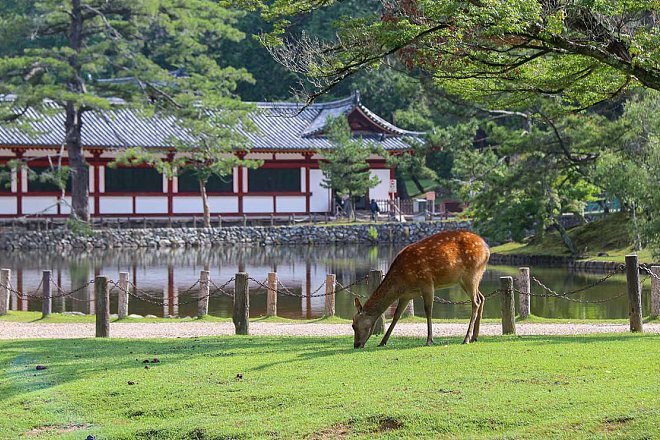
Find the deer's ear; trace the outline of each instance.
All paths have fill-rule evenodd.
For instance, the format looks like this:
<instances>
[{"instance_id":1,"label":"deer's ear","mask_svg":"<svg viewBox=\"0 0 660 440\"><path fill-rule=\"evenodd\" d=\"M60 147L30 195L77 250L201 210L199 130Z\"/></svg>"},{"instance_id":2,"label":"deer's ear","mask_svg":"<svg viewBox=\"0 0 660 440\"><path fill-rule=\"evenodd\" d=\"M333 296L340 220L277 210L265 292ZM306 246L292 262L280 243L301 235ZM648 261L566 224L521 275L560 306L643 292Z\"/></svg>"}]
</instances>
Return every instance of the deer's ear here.
<instances>
[{"instance_id":1,"label":"deer's ear","mask_svg":"<svg viewBox=\"0 0 660 440\"><path fill-rule=\"evenodd\" d=\"M358 313L362 312L362 306L358 298L356 296L354 299L355 306L357 310Z\"/></svg>"}]
</instances>

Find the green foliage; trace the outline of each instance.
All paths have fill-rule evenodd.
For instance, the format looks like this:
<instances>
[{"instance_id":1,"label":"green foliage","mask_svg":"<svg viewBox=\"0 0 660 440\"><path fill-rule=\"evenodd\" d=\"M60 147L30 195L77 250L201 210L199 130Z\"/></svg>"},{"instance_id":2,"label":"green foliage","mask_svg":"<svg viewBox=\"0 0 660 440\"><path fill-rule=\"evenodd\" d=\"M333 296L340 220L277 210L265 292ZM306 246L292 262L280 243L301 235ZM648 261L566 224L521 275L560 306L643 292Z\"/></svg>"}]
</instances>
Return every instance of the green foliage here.
<instances>
[{"instance_id":1,"label":"green foliage","mask_svg":"<svg viewBox=\"0 0 660 440\"><path fill-rule=\"evenodd\" d=\"M620 120L622 132L608 152L601 157L594 171L593 178L610 198L615 197L622 201L632 217L630 225L637 242L636 246L645 245L650 247L656 256L660 256L660 195L657 190L660 186L660 93L648 91L637 96L626 104L625 110Z\"/></svg>"},{"instance_id":2,"label":"green foliage","mask_svg":"<svg viewBox=\"0 0 660 440\"><path fill-rule=\"evenodd\" d=\"M66 225L69 230L76 235L83 236L89 236L93 235L92 226L87 222L82 221L74 217L69 217L66 222Z\"/></svg>"},{"instance_id":3,"label":"green foliage","mask_svg":"<svg viewBox=\"0 0 660 440\"><path fill-rule=\"evenodd\" d=\"M378 232L374 226L369 226L368 233L368 238L373 241L377 241L378 237ZM373 251L373 249L377 249L378 248L374 248L369 252Z\"/></svg>"},{"instance_id":4,"label":"green foliage","mask_svg":"<svg viewBox=\"0 0 660 440\"><path fill-rule=\"evenodd\" d=\"M339 197L348 197L349 205L348 213L353 218L352 202L354 198L365 194L379 183L379 179L371 175L369 165L366 160L375 153L385 157L386 153L373 144L366 142L361 138L354 139L346 118L340 117L329 121L326 127L328 137L334 146L331 150L321 150L317 152L325 158L318 164L324 173L323 187L332 189Z\"/></svg>"},{"instance_id":5,"label":"green foliage","mask_svg":"<svg viewBox=\"0 0 660 440\"><path fill-rule=\"evenodd\" d=\"M212 0L118 0L110 2L103 0L30 0L21 4L12 2L0 8L3 33L11 34L10 41L21 42L13 46L4 45L0 54L0 95L12 95L13 99L0 101L0 113L6 121L13 118L26 119L25 109L32 108L39 112L53 112L52 101L65 113L62 144L66 146L72 170L73 213L82 219L87 220L87 173L81 151L82 121L86 111L109 109L118 98L124 98L126 105L183 119L195 114L200 100L208 107L235 109L236 105L233 95L238 82L251 80L246 70L220 66L216 61L217 50L224 40L238 41L245 35L234 27L242 13ZM172 70L178 70L179 75L173 76Z\"/></svg>"},{"instance_id":6,"label":"green foliage","mask_svg":"<svg viewBox=\"0 0 660 440\"><path fill-rule=\"evenodd\" d=\"M352 438L509 438L542 439L559 437L583 439L613 436L624 438L657 438L659 434L658 381L648 379L641 387L640 378L654 378L657 371L658 335L611 335L488 337L467 348L456 338L438 338L436 347L422 347L418 338L393 337L387 348L376 348L376 341L363 350L353 350L350 337L228 337L167 339L100 339L1 341L0 346L0 408L6 417L0 418L0 438L14 438L39 433L39 437L64 439L97 438L127 439L146 438L332 438L345 433ZM442 374L432 374L430 364L442 360ZM145 369L143 359L160 359ZM45 365L48 369L36 372L35 365Z\"/></svg>"},{"instance_id":7,"label":"green foliage","mask_svg":"<svg viewBox=\"0 0 660 440\"><path fill-rule=\"evenodd\" d=\"M261 4L264 15L277 23L269 42L274 47L289 47L280 53L280 60L295 72L306 75L317 88L313 95L331 90L336 84L366 69L379 67L395 58L407 69L431 78L444 89L470 100L519 108L532 102L536 96L559 95L566 105L579 108L607 99L633 84L640 83L649 88L660 89L660 77L657 72L660 55L660 38L655 17L660 9L657 1L553 2L520 0L500 1L415 1L397 0L385 3L381 10L370 15L343 20L337 30L337 39L322 41L303 34L295 45L285 38L293 18L337 4L336 0L277 0Z\"/></svg>"}]
</instances>

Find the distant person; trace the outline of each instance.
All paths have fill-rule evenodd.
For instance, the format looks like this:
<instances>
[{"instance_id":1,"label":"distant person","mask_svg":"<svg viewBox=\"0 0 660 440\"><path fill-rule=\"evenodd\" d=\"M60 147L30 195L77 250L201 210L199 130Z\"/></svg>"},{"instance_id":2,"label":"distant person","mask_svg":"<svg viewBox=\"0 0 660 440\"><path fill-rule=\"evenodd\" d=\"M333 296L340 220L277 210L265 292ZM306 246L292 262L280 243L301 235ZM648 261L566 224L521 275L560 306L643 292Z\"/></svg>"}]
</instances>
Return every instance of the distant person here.
<instances>
[{"instance_id":1,"label":"distant person","mask_svg":"<svg viewBox=\"0 0 660 440\"><path fill-rule=\"evenodd\" d=\"M377 215L380 211L379 207L375 200L373 199L371 199L369 207L370 207L371 215L371 220L374 221L376 220L377 216Z\"/></svg>"}]
</instances>

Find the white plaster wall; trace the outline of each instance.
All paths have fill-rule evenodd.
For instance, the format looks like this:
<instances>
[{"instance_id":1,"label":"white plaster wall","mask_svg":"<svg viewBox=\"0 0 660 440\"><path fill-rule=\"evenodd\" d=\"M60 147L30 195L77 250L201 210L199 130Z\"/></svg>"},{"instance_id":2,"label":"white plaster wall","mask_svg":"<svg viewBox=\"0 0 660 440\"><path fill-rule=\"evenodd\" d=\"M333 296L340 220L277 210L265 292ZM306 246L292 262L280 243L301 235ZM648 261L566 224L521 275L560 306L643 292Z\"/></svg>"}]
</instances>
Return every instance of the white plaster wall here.
<instances>
[{"instance_id":1,"label":"white plaster wall","mask_svg":"<svg viewBox=\"0 0 660 440\"><path fill-rule=\"evenodd\" d=\"M247 160L248 159L254 159L267 160L272 158L272 154L270 153L257 153L251 152L245 156Z\"/></svg>"},{"instance_id":2,"label":"white plaster wall","mask_svg":"<svg viewBox=\"0 0 660 440\"><path fill-rule=\"evenodd\" d=\"M203 213L201 197L197 196L196 197L175 196L173 199L173 212L178 214L195 213Z\"/></svg>"},{"instance_id":3,"label":"white plaster wall","mask_svg":"<svg viewBox=\"0 0 660 440\"><path fill-rule=\"evenodd\" d=\"M100 214L128 214L132 213L132 197L124 197L120 196L112 197L105 196L100 199Z\"/></svg>"},{"instance_id":4,"label":"white plaster wall","mask_svg":"<svg viewBox=\"0 0 660 440\"><path fill-rule=\"evenodd\" d=\"M242 170L243 176L243 191L246 192L247 192L249 187L248 184L248 174L249 170L247 168L243 167L243 172Z\"/></svg>"},{"instance_id":5,"label":"white plaster wall","mask_svg":"<svg viewBox=\"0 0 660 440\"><path fill-rule=\"evenodd\" d=\"M60 205L60 213L66 215L70 214L71 210L70 206L71 206L72 201L70 196L65 196L63 201ZM94 204L95 197L90 196L88 200L88 209L91 214L95 214L95 202Z\"/></svg>"},{"instance_id":6,"label":"white plaster wall","mask_svg":"<svg viewBox=\"0 0 660 440\"><path fill-rule=\"evenodd\" d=\"M276 153L275 155L276 161L277 159L290 160L300 160L304 158L304 156L300 153Z\"/></svg>"},{"instance_id":7,"label":"white plaster wall","mask_svg":"<svg viewBox=\"0 0 660 440\"><path fill-rule=\"evenodd\" d=\"M21 176L22 180L21 185L21 189L24 194L28 191L28 173L26 168L21 168L20 171L22 173Z\"/></svg>"},{"instance_id":8,"label":"white plaster wall","mask_svg":"<svg viewBox=\"0 0 660 440\"><path fill-rule=\"evenodd\" d=\"M324 179L324 173L319 169L312 169L310 172L310 190L312 194L310 202L310 212L326 212L330 211L330 202L331 190L327 188L323 188L321 185Z\"/></svg>"},{"instance_id":9,"label":"white plaster wall","mask_svg":"<svg viewBox=\"0 0 660 440\"><path fill-rule=\"evenodd\" d=\"M24 197L22 200L22 209L24 214L34 214L38 213L47 214L57 214L57 206L51 206L56 204L58 200L56 196L41 196L37 197Z\"/></svg>"},{"instance_id":10,"label":"white plaster wall","mask_svg":"<svg viewBox=\"0 0 660 440\"><path fill-rule=\"evenodd\" d=\"M106 192L105 191L105 167L100 165L99 170L99 191L102 193Z\"/></svg>"},{"instance_id":11,"label":"white plaster wall","mask_svg":"<svg viewBox=\"0 0 660 440\"><path fill-rule=\"evenodd\" d=\"M167 197L142 196L138 196L136 199L136 214L167 214Z\"/></svg>"},{"instance_id":12,"label":"white plaster wall","mask_svg":"<svg viewBox=\"0 0 660 440\"><path fill-rule=\"evenodd\" d=\"M0 214L17 214L17 197L0 197Z\"/></svg>"},{"instance_id":13,"label":"white plaster wall","mask_svg":"<svg viewBox=\"0 0 660 440\"><path fill-rule=\"evenodd\" d=\"M94 183L94 174L95 176L94 166L89 166L88 169L88 177L89 191L90 193L94 192L95 188Z\"/></svg>"},{"instance_id":14,"label":"white plaster wall","mask_svg":"<svg viewBox=\"0 0 660 440\"><path fill-rule=\"evenodd\" d=\"M273 196L245 196L243 199L243 211L246 213L269 213L273 212Z\"/></svg>"},{"instance_id":15,"label":"white plaster wall","mask_svg":"<svg viewBox=\"0 0 660 440\"><path fill-rule=\"evenodd\" d=\"M306 198L303 196L277 196L276 201L277 213L283 213L294 212L298 213L302 212L306 212Z\"/></svg>"},{"instance_id":16,"label":"white plaster wall","mask_svg":"<svg viewBox=\"0 0 660 440\"><path fill-rule=\"evenodd\" d=\"M233 170L233 181L232 179L233 185L233 192L236 193L238 192L238 186L239 182L238 177L238 167L234 167Z\"/></svg>"},{"instance_id":17,"label":"white plaster wall","mask_svg":"<svg viewBox=\"0 0 660 440\"><path fill-rule=\"evenodd\" d=\"M163 193L167 193L168 191L168 179L166 175L164 174L162 174L162 191Z\"/></svg>"},{"instance_id":18,"label":"white plaster wall","mask_svg":"<svg viewBox=\"0 0 660 440\"><path fill-rule=\"evenodd\" d=\"M11 192L17 192L17 171L15 168L11 170Z\"/></svg>"},{"instance_id":19,"label":"white plaster wall","mask_svg":"<svg viewBox=\"0 0 660 440\"><path fill-rule=\"evenodd\" d=\"M209 208L212 213L238 213L238 197L231 197L213 196L209 198Z\"/></svg>"},{"instance_id":20,"label":"white plaster wall","mask_svg":"<svg viewBox=\"0 0 660 440\"><path fill-rule=\"evenodd\" d=\"M370 199L389 199L389 183L390 169L378 169L376 170L371 170L370 172L372 176L376 176L380 181L380 183L369 191L369 195Z\"/></svg>"}]
</instances>

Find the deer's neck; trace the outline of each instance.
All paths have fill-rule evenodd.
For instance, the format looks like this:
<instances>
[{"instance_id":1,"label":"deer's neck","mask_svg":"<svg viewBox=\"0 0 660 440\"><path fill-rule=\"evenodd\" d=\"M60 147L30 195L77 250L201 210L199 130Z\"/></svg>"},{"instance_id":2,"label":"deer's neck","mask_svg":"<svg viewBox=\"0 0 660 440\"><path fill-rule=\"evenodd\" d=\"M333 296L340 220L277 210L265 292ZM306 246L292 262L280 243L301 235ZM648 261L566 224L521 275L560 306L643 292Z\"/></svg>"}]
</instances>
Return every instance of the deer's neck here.
<instances>
[{"instance_id":1,"label":"deer's neck","mask_svg":"<svg viewBox=\"0 0 660 440\"><path fill-rule=\"evenodd\" d=\"M364 305L363 308L366 314L370 316L379 316L387 310L394 301L398 300L400 290L393 284L391 278L386 277L377 289L369 298Z\"/></svg>"}]
</instances>

